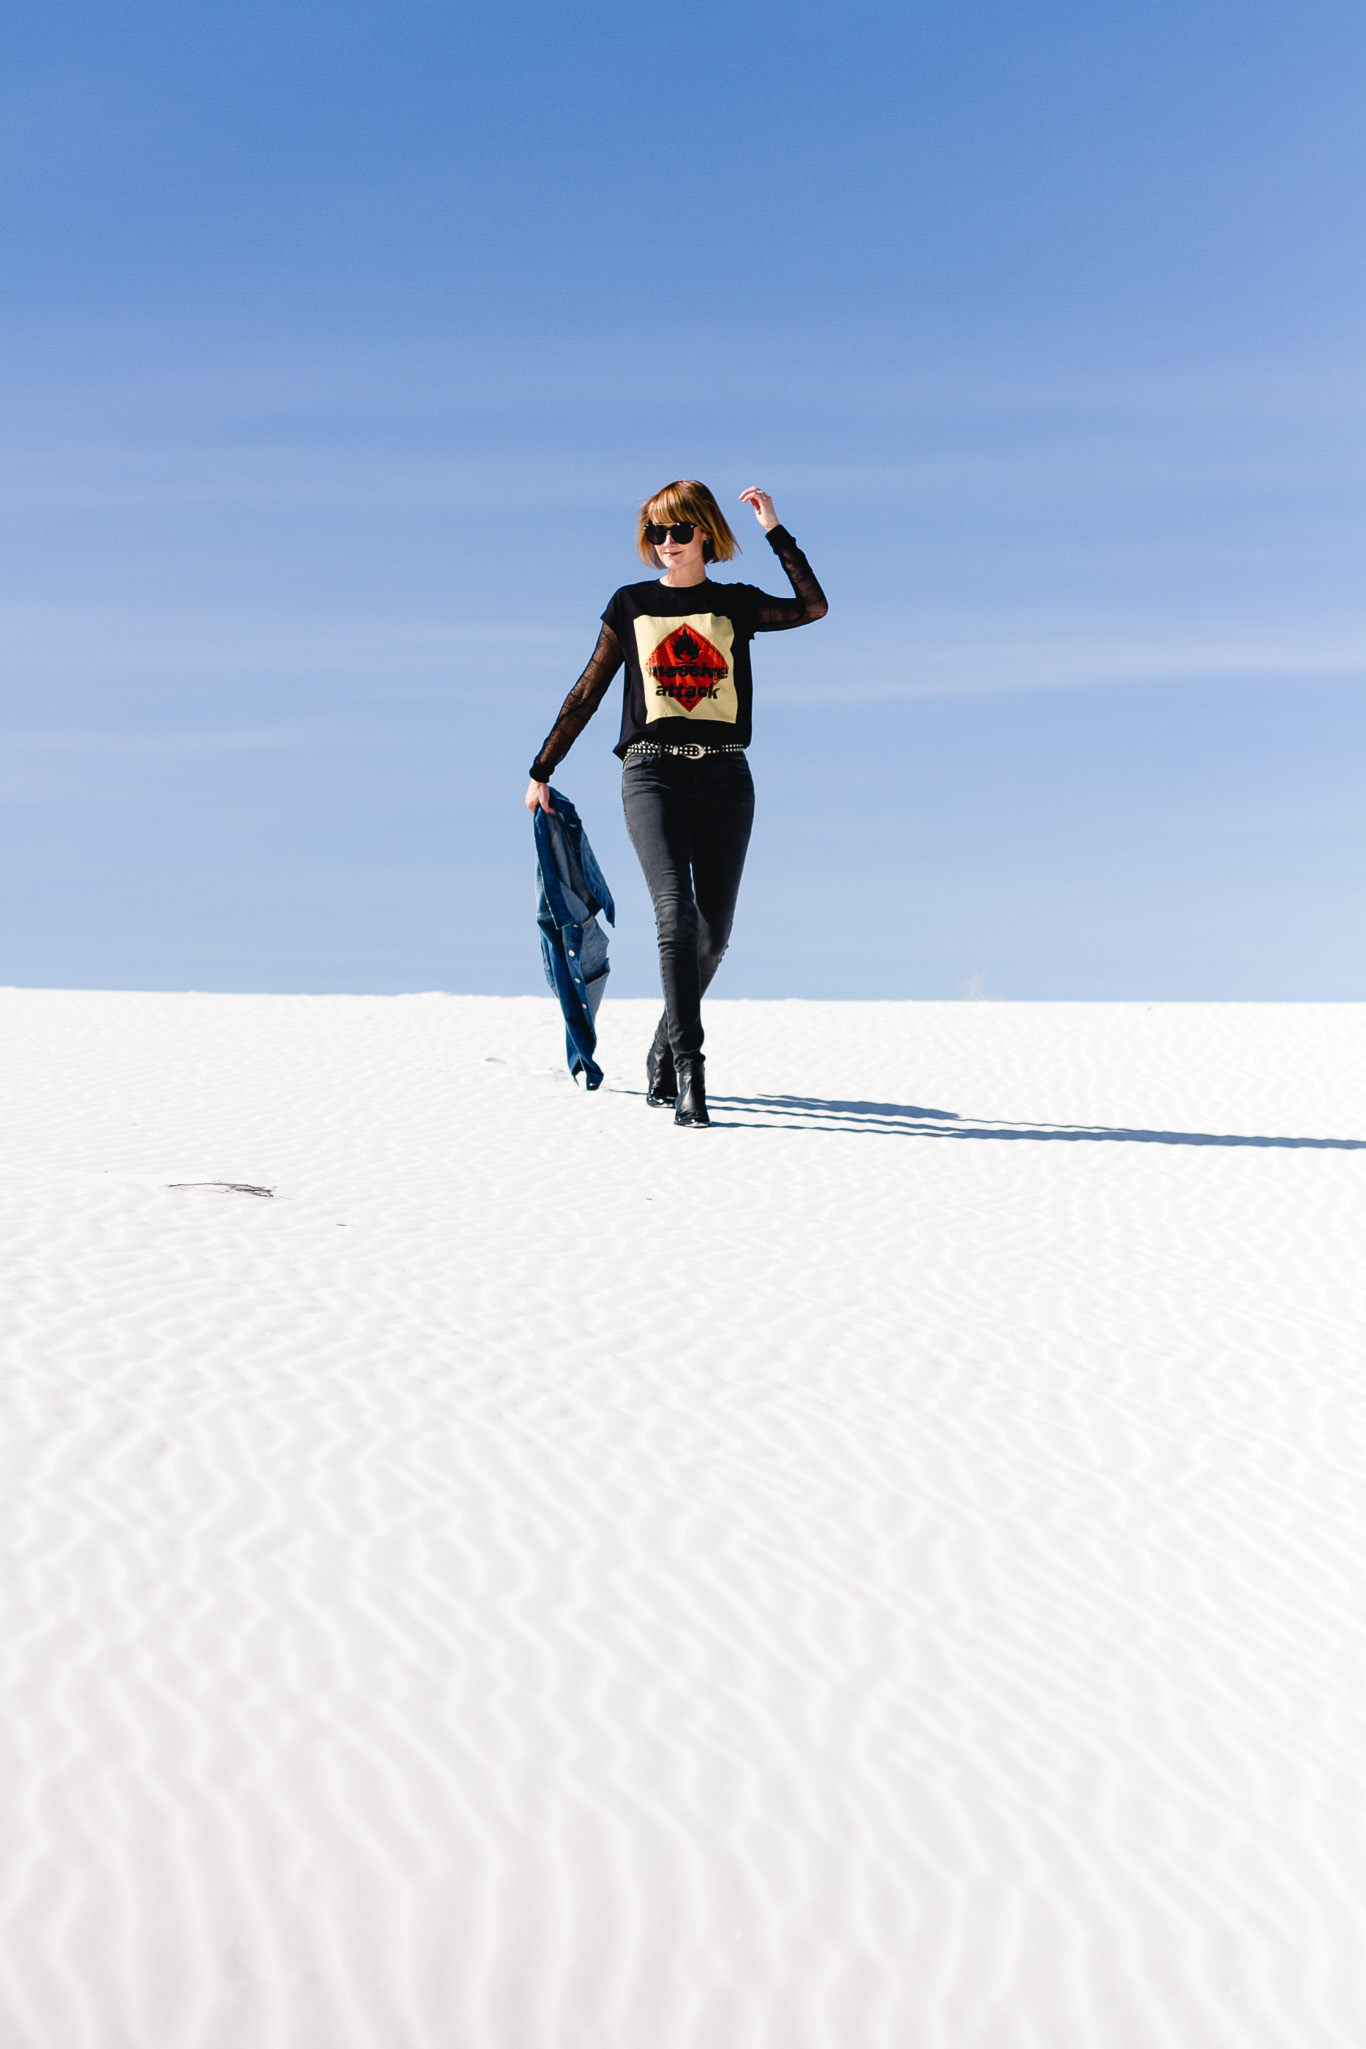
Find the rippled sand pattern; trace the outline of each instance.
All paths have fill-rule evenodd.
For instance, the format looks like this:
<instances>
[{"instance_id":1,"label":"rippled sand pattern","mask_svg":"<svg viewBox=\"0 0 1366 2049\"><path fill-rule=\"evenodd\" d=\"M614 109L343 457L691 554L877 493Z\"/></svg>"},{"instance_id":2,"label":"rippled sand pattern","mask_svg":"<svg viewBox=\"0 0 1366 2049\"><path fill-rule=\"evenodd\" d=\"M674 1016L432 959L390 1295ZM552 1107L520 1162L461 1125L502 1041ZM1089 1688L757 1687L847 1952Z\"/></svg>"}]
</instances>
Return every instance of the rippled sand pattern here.
<instances>
[{"instance_id":1,"label":"rippled sand pattern","mask_svg":"<svg viewBox=\"0 0 1366 2049\"><path fill-rule=\"evenodd\" d=\"M0 998L6 1099L1 2049L1358 2049L1366 2039L1366 1458L1366 1088L1361 1011L1348 1007L714 1004L709 1044L717 1128L679 1133L639 1095L653 1006L607 1000L600 1095L569 1084L555 1012L541 1000L202 997L11 992Z\"/></svg>"}]
</instances>

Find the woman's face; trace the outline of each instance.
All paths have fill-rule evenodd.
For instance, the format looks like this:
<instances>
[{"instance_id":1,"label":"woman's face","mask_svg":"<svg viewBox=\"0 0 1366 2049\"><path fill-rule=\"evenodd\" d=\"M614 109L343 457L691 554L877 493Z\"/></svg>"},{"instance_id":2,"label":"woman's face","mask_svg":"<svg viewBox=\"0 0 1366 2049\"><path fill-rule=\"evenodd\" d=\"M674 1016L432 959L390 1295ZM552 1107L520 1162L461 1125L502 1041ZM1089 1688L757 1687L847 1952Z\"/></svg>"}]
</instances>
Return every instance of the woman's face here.
<instances>
[{"instance_id":1,"label":"woman's face","mask_svg":"<svg viewBox=\"0 0 1366 2049\"><path fill-rule=\"evenodd\" d=\"M703 528L695 527L692 540L681 544L667 530L663 540L653 546L663 573L684 582L701 581L705 575L704 545L707 537Z\"/></svg>"}]
</instances>

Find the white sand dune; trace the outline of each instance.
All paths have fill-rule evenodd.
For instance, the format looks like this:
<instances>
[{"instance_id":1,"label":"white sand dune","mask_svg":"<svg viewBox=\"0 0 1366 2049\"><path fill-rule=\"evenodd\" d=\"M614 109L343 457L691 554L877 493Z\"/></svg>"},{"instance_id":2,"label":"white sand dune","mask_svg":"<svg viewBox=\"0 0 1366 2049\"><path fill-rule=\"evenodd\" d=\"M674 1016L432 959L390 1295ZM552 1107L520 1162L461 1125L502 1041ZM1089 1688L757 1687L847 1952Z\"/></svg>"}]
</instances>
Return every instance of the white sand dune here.
<instances>
[{"instance_id":1,"label":"white sand dune","mask_svg":"<svg viewBox=\"0 0 1366 2049\"><path fill-rule=\"evenodd\" d=\"M1366 1097L1361 1012L1350 1007L716 1003L709 1014L714 1131L678 1133L638 1093L653 1006L607 999L600 1094L572 1088L553 1006L540 1000L258 998L11 992L3 996L7 1228L0 2049L1307 2049L1366 2042L1366 1459Z\"/></svg>"}]
</instances>

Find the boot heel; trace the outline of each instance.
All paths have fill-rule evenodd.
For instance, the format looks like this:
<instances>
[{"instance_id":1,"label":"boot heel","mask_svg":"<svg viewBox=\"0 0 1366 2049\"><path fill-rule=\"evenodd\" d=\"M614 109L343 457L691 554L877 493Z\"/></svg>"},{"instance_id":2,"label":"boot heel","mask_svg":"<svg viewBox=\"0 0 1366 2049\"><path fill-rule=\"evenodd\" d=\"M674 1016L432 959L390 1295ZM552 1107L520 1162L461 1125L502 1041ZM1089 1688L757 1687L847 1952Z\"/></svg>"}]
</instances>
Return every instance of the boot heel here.
<instances>
[{"instance_id":1,"label":"boot heel","mask_svg":"<svg viewBox=\"0 0 1366 2049\"><path fill-rule=\"evenodd\" d=\"M704 1079L704 1055L679 1056L676 1063L678 1087L674 1121L677 1126L696 1128L710 1127L710 1119L706 1101Z\"/></svg>"},{"instance_id":2,"label":"boot heel","mask_svg":"<svg viewBox=\"0 0 1366 2049\"><path fill-rule=\"evenodd\" d=\"M667 1045L662 1052L653 1044L647 1057L647 1104L652 1107L673 1107L677 1096L677 1081L672 1050Z\"/></svg>"}]
</instances>

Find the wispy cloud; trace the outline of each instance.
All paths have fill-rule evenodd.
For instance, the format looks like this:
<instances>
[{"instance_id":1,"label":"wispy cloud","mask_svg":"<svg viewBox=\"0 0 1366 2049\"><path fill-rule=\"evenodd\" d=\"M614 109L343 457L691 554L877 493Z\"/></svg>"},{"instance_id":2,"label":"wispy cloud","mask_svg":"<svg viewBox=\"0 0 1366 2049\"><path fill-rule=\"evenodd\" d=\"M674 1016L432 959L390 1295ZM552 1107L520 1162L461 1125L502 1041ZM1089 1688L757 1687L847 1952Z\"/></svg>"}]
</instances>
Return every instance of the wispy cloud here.
<instances>
[{"instance_id":1,"label":"wispy cloud","mask_svg":"<svg viewBox=\"0 0 1366 2049\"><path fill-rule=\"evenodd\" d=\"M584 636L497 618L470 621L395 614L292 611L269 616L253 606L230 610L171 607L115 608L74 605L0 607L0 640L7 670L15 685L68 681L113 683L172 678L220 678L291 679L393 675L448 678L474 664L482 674L523 663L533 653L571 660Z\"/></svg>"},{"instance_id":2,"label":"wispy cloud","mask_svg":"<svg viewBox=\"0 0 1366 2049\"><path fill-rule=\"evenodd\" d=\"M95 515L122 511L301 515L466 514L475 517L519 512L531 504L571 504L579 511L619 511L653 476L658 429L643 435L639 450L618 421L608 450L597 421L585 416L569 444L530 447L525 420L486 419L462 434L459 423L432 422L423 448L396 448L391 437L339 421L323 446L306 424L171 437L159 426L127 441L117 436L8 445L0 489L0 515ZM1192 445L1169 420L1165 437L1147 420L1062 414L1050 423L1012 421L1008 432L986 420L882 423L878 454L840 447L839 423L827 420L798 456L769 463L770 482L801 492L809 504L842 505L889 493L933 503L990 492L1029 504L1055 506L1100 493L1112 504L1157 495L1165 501L1208 494L1310 491L1355 484L1357 467L1336 420L1319 435L1261 436L1260 445L1208 437ZM734 459L714 450L713 461L727 465Z\"/></svg>"},{"instance_id":3,"label":"wispy cloud","mask_svg":"<svg viewBox=\"0 0 1366 2049\"><path fill-rule=\"evenodd\" d=\"M851 702L1066 688L1070 689L1243 678L1366 677L1366 627L1319 639L1122 638L917 641L913 634L898 639L894 648L853 648L795 655L791 664L765 685L765 697L775 703Z\"/></svg>"},{"instance_id":4,"label":"wispy cloud","mask_svg":"<svg viewBox=\"0 0 1366 2049\"><path fill-rule=\"evenodd\" d=\"M79 727L45 730L16 730L0 733L0 745L11 758L43 759L82 756L184 756L273 751L354 742L360 735L320 720L289 725L129 730Z\"/></svg>"}]
</instances>

